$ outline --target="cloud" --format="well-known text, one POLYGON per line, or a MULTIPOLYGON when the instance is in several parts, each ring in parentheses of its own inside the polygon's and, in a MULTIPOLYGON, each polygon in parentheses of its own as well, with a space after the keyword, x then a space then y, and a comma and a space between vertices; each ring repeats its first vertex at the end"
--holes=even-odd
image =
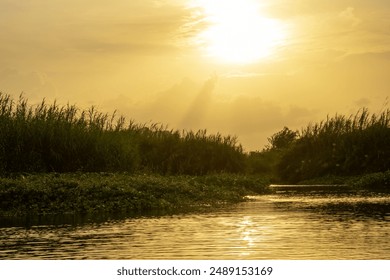
POLYGON ((205 116, 210 105, 211 99, 216 85, 219 78, 215 75, 209 79, 205 82, 193 101, 190 106, 181 122, 181 126, 190 128, 193 127, 198 127, 202 125, 205 116))
POLYGON ((278 102, 264 99, 258 96, 240 96, 228 102, 215 101, 210 107, 210 113, 206 120, 210 131, 214 132, 218 131, 225 134, 236 135, 247 151, 252 150, 261 150, 267 143, 267 137, 287 126, 292 129, 299 129, 305 124, 317 116, 318 111, 305 108, 305 107, 293 105, 287 106, 278 102))
POLYGON ((353 27, 357 25, 361 22, 361 21, 362 20, 355 16, 354 11, 355 10, 353 7, 349 7, 347 8, 341 12, 340 12, 338 16, 342 23, 346 24, 353 27))
POLYGON ((86 1, 73 3, 65 6, 58 1, 52 1, 48 3, 37 0, 33 2, 24 2, 18 5, 11 5, 8 1, 0 3, 0 10, 7 11, 7 17, 0 17, 0 26, 2 30, 0 37, 2 43, 0 47, 0 60, 7 59, 11 65, 16 61, 27 60, 45 60, 49 59, 60 60, 64 57, 71 59, 88 59, 92 53, 103 54, 121 54, 126 53, 130 55, 169 55, 178 51, 178 46, 183 47, 182 41, 187 39, 178 35, 183 32, 183 27, 190 21, 191 12, 178 2, 172 1, 164 1, 164 5, 158 4, 154 1, 116 1, 108 5, 102 1, 86 1))
MULTIPOLYGON (((354 6, 348 6, 351 4, 344 1, 333 2, 327 1, 330 3, 328 8, 320 10, 313 8, 309 13, 297 14, 294 18, 290 18, 292 26, 291 30, 292 34, 289 43, 283 51, 283 55, 302 68, 306 68, 315 65, 322 67, 339 59, 351 54, 373 52, 384 52, 390 50, 390 8, 382 6, 383 1, 374 1, 372 5, 361 1, 353 2, 354 6)), ((308 3, 306 0, 302 3, 308 3)))
POLYGON ((356 105, 360 107, 368 107, 368 106, 371 102, 368 98, 364 97, 361 98, 355 101, 356 105))
POLYGON ((232 71, 222 75, 223 78, 249 78, 265 76, 272 75, 276 75, 273 73, 269 73, 263 72, 265 73, 257 72, 253 72, 247 71, 249 72, 243 71, 232 71))
POLYGON ((210 133, 221 133, 225 135, 236 135, 246 150, 262 149, 267 142, 267 137, 287 126, 295 129, 310 121, 318 112, 298 105, 286 105, 274 100, 266 99, 259 96, 239 95, 228 100, 221 98, 216 94, 219 90, 219 83, 224 81, 213 76, 201 83, 195 82, 190 79, 184 79, 179 83, 174 85, 165 91, 160 92, 153 97, 142 100, 137 100, 127 95, 119 95, 103 102, 101 106, 105 111, 112 111, 117 108, 119 114, 124 114, 127 119, 132 119, 139 123, 160 123, 174 129, 184 129, 189 130, 206 129, 210 133))
POLYGON ((81 107, 95 105, 108 112, 118 109, 119 113, 138 122, 160 122, 172 128, 206 128, 210 131, 237 135, 247 149, 260 149, 266 138, 286 126, 294 128, 336 112, 343 113, 360 105, 381 106, 389 91, 390 55, 390 12, 388 1, 382 0, 331 1, 327 0, 307 0, 291 1, 283 0, 263 1, 263 16, 278 18, 285 23, 291 33, 283 49, 278 49, 279 58, 244 66, 219 65, 201 56, 192 38, 207 25, 198 10, 185 7, 187 1, 177 0, 116 0, 109 5, 103 0, 68 1, 58 0, 15 1, 0 0, 0 90, 19 95, 23 90, 29 98, 61 98, 60 102, 76 103, 81 107), (209 78, 209 74, 215 71, 220 75, 218 81, 209 78))
POLYGON ((30 71, 20 71, 14 68, 7 68, 0 70, 0 84, 1 86, 0 91, 10 94, 16 97, 23 92, 30 101, 34 102, 41 98, 39 96, 44 96, 48 98, 48 99, 57 97, 58 92, 57 88, 51 77, 46 73, 38 70, 30 71))
POLYGON ((290 18, 305 17, 309 16, 334 13, 339 11, 349 4, 347 0, 330 1, 328 0, 316 0, 314 5, 312 0, 301 0, 297 1, 283 0, 273 0, 265 2, 263 9, 268 13, 274 16, 285 18, 290 18))

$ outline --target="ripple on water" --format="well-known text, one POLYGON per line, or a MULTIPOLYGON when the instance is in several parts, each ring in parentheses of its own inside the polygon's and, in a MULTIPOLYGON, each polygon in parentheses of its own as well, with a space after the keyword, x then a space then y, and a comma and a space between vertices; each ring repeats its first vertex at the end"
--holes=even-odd
POLYGON ((25 227, 0 227, 0 259, 7 259, 390 259, 390 254, 386 248, 390 248, 389 224, 390 210, 390 196, 369 197, 360 195, 340 194, 323 194, 293 195, 281 194, 253 197, 248 202, 206 213, 194 213, 182 215, 170 215, 158 217, 143 217, 114 220, 98 223, 88 223, 77 225, 45 225, 25 227))

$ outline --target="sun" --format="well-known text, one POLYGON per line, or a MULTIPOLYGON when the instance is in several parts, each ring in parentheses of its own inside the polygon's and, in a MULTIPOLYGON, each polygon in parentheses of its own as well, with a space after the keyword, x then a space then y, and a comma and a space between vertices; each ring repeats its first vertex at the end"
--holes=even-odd
POLYGON ((233 63, 244 64, 253 63, 271 56, 277 47, 282 45, 286 37, 282 24, 278 20, 265 17, 260 14, 260 9, 258 1, 252 0, 195 0, 204 13, 204 20, 207 24, 207 28, 198 34, 197 40, 207 55, 225 63, 233 63))

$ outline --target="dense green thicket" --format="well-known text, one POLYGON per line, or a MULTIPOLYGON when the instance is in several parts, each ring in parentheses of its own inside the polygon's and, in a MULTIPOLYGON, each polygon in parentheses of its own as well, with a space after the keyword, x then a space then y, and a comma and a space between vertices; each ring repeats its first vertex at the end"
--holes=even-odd
POLYGON ((86 171, 90 172, 103 171, 142 171, 155 172, 163 174, 204 174, 218 172, 238 172, 243 171, 245 164, 245 157, 241 146, 237 144, 236 138, 231 136, 209 135, 203 130, 197 132, 169 130, 165 127, 160 125, 141 125, 131 122, 127 125, 123 117, 116 118, 115 113, 111 115, 99 112, 93 107, 87 110, 81 110, 73 105, 60 106, 56 103, 46 104, 44 100, 37 106, 30 106, 25 98, 21 96, 15 101, 8 95, 0 93, 0 174, 20 172, 63 172, 86 171))
POLYGON ((337 115, 319 123, 311 124, 301 131, 279 154, 280 158, 276 165, 276 169, 279 176, 282 180, 290 182, 295 182, 323 176, 334 175, 350 176, 351 175, 359 175, 377 172, 384 172, 390 169, 390 110, 388 109, 379 114, 371 114, 364 108, 353 115, 348 117, 341 115, 337 115))

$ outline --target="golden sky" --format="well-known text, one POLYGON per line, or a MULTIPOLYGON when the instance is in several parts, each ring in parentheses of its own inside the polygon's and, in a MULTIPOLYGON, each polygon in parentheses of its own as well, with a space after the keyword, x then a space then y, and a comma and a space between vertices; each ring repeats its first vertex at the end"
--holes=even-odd
POLYGON ((60 104, 70 103, 85 107, 95 105, 102 111, 112 112, 115 108, 121 114, 140 123, 159 122, 175 129, 206 129, 210 132, 236 135, 246 150, 261 150, 269 136, 286 126, 297 130, 311 121, 321 120, 336 113, 350 114, 365 105, 374 113, 384 108, 390 91, 390 2, 386 0, 197 0, 117 0, 108 2, 100 0, 0 0, 0 91, 17 96, 23 91, 32 104, 45 97, 49 101, 57 99, 60 104))

